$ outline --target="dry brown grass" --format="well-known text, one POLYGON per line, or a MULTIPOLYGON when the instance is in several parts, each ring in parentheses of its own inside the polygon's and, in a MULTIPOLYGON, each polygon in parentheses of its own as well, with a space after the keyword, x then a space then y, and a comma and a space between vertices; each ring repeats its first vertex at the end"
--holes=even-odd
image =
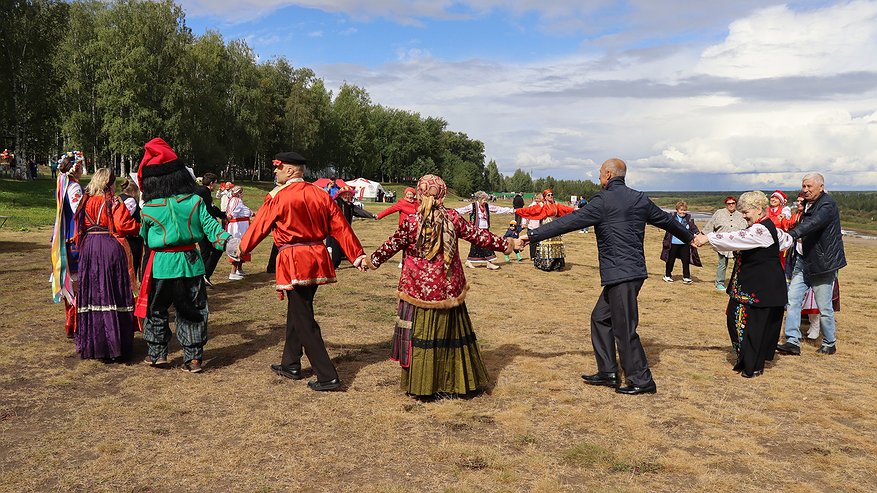
MULTIPOLYGON (((316 303, 324 336, 347 389, 341 393, 317 393, 268 371, 282 350, 285 303, 278 301, 268 274, 252 275, 240 283, 221 282, 210 294, 210 341, 206 348, 206 373, 195 375, 137 365, 113 365, 81 360, 63 336, 61 307, 49 303, 47 230, 25 233, 0 232, 0 341, 0 491, 235 491, 496 492, 807 491, 877 491, 873 458, 877 455, 875 365, 877 337, 867 320, 877 312, 873 286, 877 275, 877 245, 860 241, 846 243, 851 266, 841 271, 843 310, 839 314, 839 353, 821 358, 807 345, 801 357, 779 357, 763 377, 747 381, 731 371, 724 319, 726 296, 711 289, 715 258, 706 252, 704 269, 694 269, 695 285, 660 283, 659 232, 650 228, 646 247, 651 277, 641 292, 641 335, 660 391, 656 396, 629 397, 582 384, 579 374, 595 370, 587 322, 599 290, 594 234, 566 234, 569 270, 557 273, 536 272, 531 263, 504 265, 501 271, 466 270, 472 286, 467 304, 494 384, 489 393, 473 399, 419 403, 398 389, 399 368, 387 359, 398 270, 393 262, 365 275, 348 268, 339 271, 340 283, 319 288, 316 303)), ((387 237, 397 222, 390 218, 380 222, 356 221, 355 228, 369 252, 387 237)), ((265 243, 256 251, 250 272, 263 270, 268 249, 265 243)), ((173 366, 182 364, 178 347, 172 347, 173 366)), ((138 335, 135 343, 140 357, 146 349, 138 335)))

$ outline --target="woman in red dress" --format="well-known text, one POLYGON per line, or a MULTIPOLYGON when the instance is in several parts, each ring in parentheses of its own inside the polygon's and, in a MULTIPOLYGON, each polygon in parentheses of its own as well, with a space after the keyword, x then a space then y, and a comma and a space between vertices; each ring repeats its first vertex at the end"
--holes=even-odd
MULTIPOLYGON (((557 218, 575 211, 573 207, 556 203, 553 190, 547 189, 543 192, 544 202, 540 205, 535 205, 528 207, 516 209, 515 213, 528 220, 540 220, 543 225, 557 218)), ((558 236, 547 240, 541 241, 535 249, 534 264, 536 268, 545 271, 562 270, 565 266, 565 254, 562 236, 558 236)))

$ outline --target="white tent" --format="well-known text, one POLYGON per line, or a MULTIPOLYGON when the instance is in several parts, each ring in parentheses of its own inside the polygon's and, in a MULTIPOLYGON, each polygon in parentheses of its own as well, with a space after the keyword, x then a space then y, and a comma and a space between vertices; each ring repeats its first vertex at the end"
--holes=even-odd
POLYGON ((363 178, 358 178, 354 180, 348 180, 346 183, 356 189, 356 197, 362 200, 366 199, 374 201, 377 197, 378 191, 381 190, 385 196, 387 192, 380 183, 363 178))

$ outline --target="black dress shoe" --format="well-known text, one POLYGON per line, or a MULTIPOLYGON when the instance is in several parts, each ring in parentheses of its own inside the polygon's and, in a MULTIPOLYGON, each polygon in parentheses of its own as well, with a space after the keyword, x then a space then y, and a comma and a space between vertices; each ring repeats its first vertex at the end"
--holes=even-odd
POLYGON ((832 346, 822 345, 816 352, 819 354, 827 355, 831 355, 836 353, 836 346, 832 346))
POLYGON ((789 342, 785 342, 785 343, 777 345, 776 350, 781 353, 791 355, 800 355, 800 346, 789 342))
POLYGON ((620 384, 620 379, 618 374, 614 372, 599 372, 592 375, 582 375, 582 379, 587 383, 593 385, 608 386, 617 388, 620 384))
POLYGON ((277 364, 272 364, 271 368, 274 373, 283 377, 295 380, 299 380, 303 378, 303 376, 300 368, 296 367, 287 367, 277 364))
POLYGON ((337 378, 327 381, 319 381, 315 379, 308 382, 308 386, 315 391, 328 391, 335 390, 341 387, 341 382, 339 378, 337 378))
POLYGON ((752 378, 760 376, 764 372, 760 371, 756 370, 755 372, 749 373, 745 371, 742 371, 741 374, 744 378, 752 378))
POLYGON ((631 384, 625 387, 619 387, 614 390, 618 393, 629 395, 650 394, 656 393, 656 385, 654 381, 652 381, 647 384, 641 387, 637 386, 631 384))

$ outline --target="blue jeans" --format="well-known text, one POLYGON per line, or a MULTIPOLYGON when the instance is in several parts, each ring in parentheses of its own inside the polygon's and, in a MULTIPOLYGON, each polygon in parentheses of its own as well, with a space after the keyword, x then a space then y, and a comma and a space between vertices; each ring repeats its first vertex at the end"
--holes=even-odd
POLYGON ((799 258, 795 264, 788 290, 788 300, 785 330, 786 341, 796 345, 800 345, 801 334, 800 330, 801 310, 805 294, 808 288, 812 288, 817 306, 820 312, 819 322, 823 335, 822 344, 826 346, 834 346, 836 342, 836 324, 832 302, 832 293, 836 275, 835 271, 805 279, 805 268, 803 259, 799 258))
POLYGON ((716 286, 722 285, 723 286, 725 285, 725 281, 726 273, 728 262, 728 258, 721 254, 718 254, 718 259, 716 275, 716 286))

